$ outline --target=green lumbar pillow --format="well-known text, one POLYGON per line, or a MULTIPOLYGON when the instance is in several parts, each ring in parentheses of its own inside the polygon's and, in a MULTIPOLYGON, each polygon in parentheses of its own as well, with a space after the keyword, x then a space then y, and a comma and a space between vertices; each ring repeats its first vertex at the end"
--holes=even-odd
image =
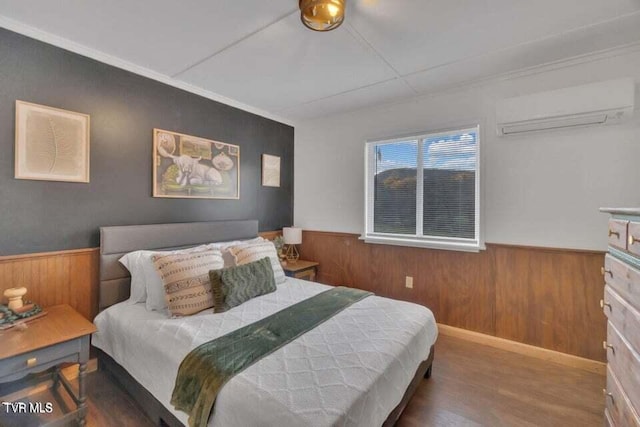
POLYGON ((269 258, 265 257, 257 261, 242 265, 218 270, 212 270, 209 272, 212 288, 214 300, 214 313, 220 313, 226 311, 231 308, 239 305, 255 297, 276 291, 276 287, 273 269, 269 258))

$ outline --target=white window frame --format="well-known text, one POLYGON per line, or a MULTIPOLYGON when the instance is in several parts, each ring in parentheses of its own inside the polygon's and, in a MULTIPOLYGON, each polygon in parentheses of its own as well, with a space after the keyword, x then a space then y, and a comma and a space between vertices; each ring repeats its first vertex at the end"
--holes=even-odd
POLYGON ((450 127, 434 131, 428 131, 408 136, 393 137, 380 140, 368 140, 365 145, 365 207, 364 218, 365 230, 360 239, 368 243, 439 249, 472 252, 477 252, 486 249, 482 240, 481 211, 481 201, 482 197, 481 186, 481 143, 482 137, 480 124, 450 127), (423 154, 424 140, 442 135, 449 135, 454 132, 464 132, 473 130, 476 134, 476 142, 477 146, 475 176, 475 235, 473 239, 454 238, 435 236, 422 236, 423 220, 424 183, 423 154), (374 210, 374 183, 375 151, 370 148, 376 145, 418 141, 416 196, 416 235, 403 235, 387 233, 373 233, 373 215, 368 214, 374 210))

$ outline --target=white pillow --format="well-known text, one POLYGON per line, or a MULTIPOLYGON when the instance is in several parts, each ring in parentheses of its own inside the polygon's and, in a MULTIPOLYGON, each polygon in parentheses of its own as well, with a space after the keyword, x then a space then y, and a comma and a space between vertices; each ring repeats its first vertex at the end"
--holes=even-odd
POLYGON ((134 303, 145 302, 147 310, 152 311, 156 310, 161 311, 166 308, 166 303, 164 297, 164 287, 161 279, 156 271, 153 263, 152 256, 158 254, 188 253, 196 251, 215 250, 220 250, 223 254, 223 258, 225 261, 225 267, 230 267, 235 265, 235 259, 233 255, 228 252, 228 248, 243 244, 254 244, 267 241, 261 237, 239 241, 216 242, 191 248, 171 251, 157 251, 141 250, 132 252, 125 255, 119 260, 129 271, 131 275, 131 292, 129 302, 134 303))
POLYGON ((261 243, 267 241, 261 237, 251 239, 221 242, 212 243, 207 245, 210 249, 214 249, 221 250, 225 265, 225 268, 236 266, 235 257, 230 253, 229 249, 235 246, 246 244, 252 244, 261 243))
POLYGON ((273 242, 265 240, 261 242, 244 244, 239 245, 229 248, 229 252, 234 256, 236 265, 242 265, 259 260, 266 257, 270 259, 274 274, 274 278, 277 285, 285 282, 286 277, 279 260, 276 248, 273 242))
POLYGON ((120 258, 119 261, 130 273, 131 277, 130 296, 128 302, 133 303, 145 302, 147 297, 145 279, 141 268, 140 257, 143 251, 136 251, 127 254, 120 258))
POLYGON ((154 280, 154 276, 148 274, 149 269, 144 266, 152 263, 151 256, 158 253, 185 252, 190 252, 196 250, 206 250, 206 245, 202 245, 197 247, 182 250, 172 251, 156 251, 140 250, 128 253, 119 259, 120 263, 127 268, 131 276, 130 297, 128 301, 131 303, 139 303, 146 302, 148 297, 147 283, 148 281, 147 277, 151 276, 154 280))
POLYGON ((212 249, 226 250, 234 246, 245 244, 254 244, 264 242, 267 240, 262 237, 257 237, 251 239, 243 240, 239 240, 220 242, 216 242, 207 244, 208 247, 212 249))

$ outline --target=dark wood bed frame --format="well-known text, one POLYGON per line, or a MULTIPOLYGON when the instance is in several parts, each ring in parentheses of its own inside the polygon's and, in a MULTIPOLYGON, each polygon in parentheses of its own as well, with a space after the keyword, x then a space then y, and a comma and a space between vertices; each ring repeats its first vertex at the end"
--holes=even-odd
MULTIPOLYGON (((100 268, 100 293, 99 298, 101 310, 109 306, 128 298, 130 283, 129 273, 117 260, 126 253, 141 249, 161 249, 194 246, 203 243, 251 238, 258 235, 258 221, 249 221, 224 221, 204 223, 162 224, 139 226, 106 227, 101 229, 100 268)), ((119 364, 107 354, 99 349, 94 348, 97 352, 99 368, 110 376, 138 405, 143 411, 157 426, 182 427, 185 426, 147 390, 139 383, 119 364)), ((424 377, 430 379, 435 349, 432 345, 428 358, 420 364, 401 401, 390 414, 383 424, 384 427, 394 426, 424 377)))

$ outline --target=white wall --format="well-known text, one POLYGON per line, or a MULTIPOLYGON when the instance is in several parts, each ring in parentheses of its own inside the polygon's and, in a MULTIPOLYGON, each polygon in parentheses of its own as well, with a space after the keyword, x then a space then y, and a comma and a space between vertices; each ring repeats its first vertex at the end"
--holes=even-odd
MULTIPOLYGON (((486 242, 565 248, 605 250, 607 215, 599 213, 598 208, 604 206, 640 206, 640 112, 637 107, 634 120, 619 125, 572 129, 498 138, 495 131, 495 101, 501 98, 622 77, 633 77, 640 83, 640 53, 637 49, 626 53, 589 62, 503 80, 497 80, 440 94, 296 124, 295 149, 295 223, 305 229, 359 233, 363 232, 364 198, 364 145, 366 140, 479 122, 482 128, 481 161, 483 228, 486 242)), ((640 94, 636 93, 636 103, 640 105, 640 94)))

